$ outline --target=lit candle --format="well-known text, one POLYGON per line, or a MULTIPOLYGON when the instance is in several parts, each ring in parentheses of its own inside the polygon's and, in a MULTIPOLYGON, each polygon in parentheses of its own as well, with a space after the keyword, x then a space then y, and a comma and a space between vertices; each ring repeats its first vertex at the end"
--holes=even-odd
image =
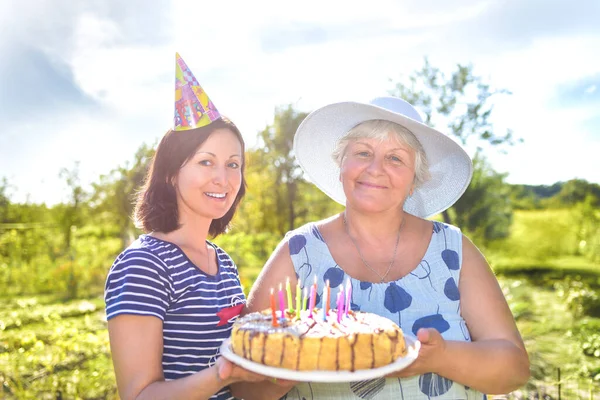
POLYGON ((284 296, 282 288, 282 284, 280 282, 279 287, 279 305, 281 314, 281 318, 285 318, 285 303, 284 296))
POLYGON ((288 310, 291 313, 293 310, 293 306, 291 289, 290 280, 288 276, 286 283, 287 300, 288 310))
POLYGON ((350 278, 348 278, 347 283, 346 293, 345 310, 345 316, 347 316, 349 311, 351 307, 351 296, 352 288, 350 278))
POLYGON ((271 288, 270 295, 270 302, 272 314, 272 326, 277 328, 278 324, 276 312, 275 299, 274 292, 273 288, 271 288))
POLYGON ((342 284, 340 291, 337 295, 336 304, 337 318, 337 322, 340 323, 341 321, 342 307, 342 300, 343 286, 342 284))
POLYGON ((321 306, 322 321, 325 322, 327 317, 327 312, 325 304, 326 300, 328 296, 328 292, 329 288, 328 286, 325 286, 322 298, 322 308, 321 306))
POLYGON ((307 310, 307 306, 308 296, 307 288, 305 287, 303 291, 303 305, 302 310, 307 310))
POLYGON ((310 291, 309 311, 309 317, 312 318, 313 316, 313 310, 315 306, 316 296, 316 288, 315 290, 316 284, 311 286, 310 291))
POLYGON ((301 306, 301 297, 302 293, 300 285, 300 280, 298 280, 296 290, 296 317, 299 318, 300 318, 301 306))
POLYGON ((326 299, 325 306, 324 304, 326 314, 328 314, 330 309, 330 294, 331 292, 330 283, 328 279, 326 282, 326 291, 327 291, 326 295, 326 299))

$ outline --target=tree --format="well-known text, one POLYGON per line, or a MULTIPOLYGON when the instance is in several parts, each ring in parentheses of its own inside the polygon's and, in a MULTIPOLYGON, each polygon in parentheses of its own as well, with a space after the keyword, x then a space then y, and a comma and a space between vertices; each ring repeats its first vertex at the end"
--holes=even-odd
POLYGON ((10 203, 9 198, 7 194, 7 190, 9 186, 7 179, 4 176, 0 182, 0 223, 8 222, 9 208, 10 203))
POLYGON ((122 247, 126 247, 132 240, 134 236, 135 228, 132 217, 136 193, 142 185, 154 153, 153 147, 143 144, 136 152, 131 168, 127 162, 124 166, 118 167, 106 175, 101 175, 99 183, 93 184, 94 192, 91 199, 93 206, 102 219, 108 223, 115 225, 122 242, 122 247))
POLYGON ((88 195, 80 184, 79 171, 79 162, 75 162, 74 166, 70 170, 66 168, 61 169, 59 176, 64 179, 70 192, 68 201, 56 207, 59 217, 57 223, 63 234, 64 240, 63 245, 64 253, 70 259, 69 266, 69 275, 68 277, 66 298, 71 299, 77 296, 79 288, 79 280, 77 275, 75 263, 76 257, 72 241, 77 228, 83 225, 83 212, 88 195))
POLYGON ((82 208, 88 196, 80 184, 79 173, 79 162, 75 162, 74 167, 70 170, 66 168, 60 170, 59 177, 64 179, 70 192, 69 199, 66 204, 62 204, 62 212, 60 216, 59 223, 62 229, 64 237, 64 248, 66 252, 70 251, 73 230, 78 226, 82 224, 82 208))
POLYGON ((590 183, 582 179, 573 179, 562 184, 559 192, 548 200, 548 205, 558 207, 571 207, 579 203, 589 202, 592 207, 600 207, 600 185, 594 183, 590 183))
POLYGON ((472 66, 457 65, 457 69, 448 77, 439 69, 431 66, 425 57, 424 64, 421 70, 415 72, 408 77, 408 83, 397 82, 390 93, 404 99, 416 107, 425 114, 425 123, 430 126, 445 125, 444 131, 454 136, 464 145, 474 138, 481 142, 486 142, 494 146, 503 145, 513 145, 516 141, 510 129, 503 135, 495 134, 490 119, 493 109, 490 99, 494 96, 501 94, 511 94, 506 89, 494 90, 480 77, 474 75, 472 66))
POLYGON ((307 115, 297 111, 290 105, 275 109, 274 123, 258 133, 258 143, 256 147, 248 150, 246 176, 248 187, 246 198, 242 203, 234 224, 241 232, 254 233, 269 232, 282 236, 287 232, 309 221, 327 216, 334 212, 339 206, 313 185, 304 179, 301 169, 293 155, 293 138, 300 123, 307 115))
MULTIPOLYGON (((431 66, 426 57, 423 67, 409 76, 408 81, 396 83, 390 94, 403 98, 425 114, 424 123, 434 127, 439 126, 441 131, 453 136, 464 145, 476 140, 479 155, 474 165, 474 176, 478 178, 477 184, 472 183, 464 194, 460 206, 455 204, 453 213, 446 211, 442 213, 445 222, 456 223, 461 219, 465 222, 475 217, 464 214, 468 209, 479 209, 481 215, 501 215, 510 210, 510 196, 499 196, 499 192, 481 191, 486 187, 497 191, 502 189, 504 176, 492 173, 491 168, 484 161, 480 146, 485 144, 500 148, 506 145, 513 145, 516 141, 511 130, 502 135, 496 134, 490 121, 493 109, 491 98, 500 94, 510 94, 505 90, 494 90, 481 78, 473 74, 473 67, 458 64, 455 71, 448 76, 439 69, 431 66), (490 209, 485 211, 481 208, 486 207, 490 209)), ((510 218, 484 219, 477 217, 478 222, 487 225, 480 232, 486 236, 482 239, 490 239, 497 236, 499 232, 507 232, 509 227, 491 226, 493 224, 510 224, 510 218)))
POLYGON ((458 226, 480 240, 484 245, 486 241, 507 237, 509 233, 509 228, 512 221, 512 209, 510 200, 511 192, 511 187, 504 183, 505 174, 501 174, 494 171, 486 160, 481 154, 477 153, 474 158, 474 173, 469 188, 451 209, 454 215, 454 220, 458 226))

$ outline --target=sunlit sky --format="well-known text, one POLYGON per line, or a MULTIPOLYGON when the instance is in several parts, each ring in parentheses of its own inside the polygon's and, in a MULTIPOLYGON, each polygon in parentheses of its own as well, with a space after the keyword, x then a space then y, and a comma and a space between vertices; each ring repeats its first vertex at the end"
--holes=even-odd
POLYGON ((523 141, 504 154, 494 151, 486 153, 496 171, 506 172, 510 183, 547 184, 579 177, 600 184, 600 1, 526 0, 469 1, 465 0, 341 1, 140 1, 4 0, 0 2, 0 176, 8 179, 11 200, 54 203, 67 199, 68 191, 58 172, 79 162, 81 180, 85 185, 131 160, 142 143, 154 144, 172 124, 175 51, 179 52, 220 111, 236 122, 250 147, 256 143, 256 134, 272 121, 275 107, 290 104, 305 112, 332 102, 348 100, 366 101, 388 93, 395 82, 422 66, 425 55, 435 67, 450 72, 457 63, 474 65, 474 71, 494 86, 513 92, 497 101, 493 119, 499 134, 510 127, 523 141))

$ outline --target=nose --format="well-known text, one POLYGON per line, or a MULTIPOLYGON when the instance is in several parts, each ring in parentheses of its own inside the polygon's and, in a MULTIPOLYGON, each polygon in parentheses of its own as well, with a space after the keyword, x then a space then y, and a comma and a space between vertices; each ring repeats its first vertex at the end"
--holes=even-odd
POLYGON ((384 161, 383 157, 377 156, 376 156, 371 159, 371 161, 367 167, 367 171, 372 174, 376 175, 380 173, 381 173, 383 166, 383 161, 384 161))
POLYGON ((213 174, 212 179, 213 183, 218 185, 223 186, 225 185, 227 180, 226 177, 226 168, 222 167, 218 166, 220 167, 215 167, 213 170, 213 174))

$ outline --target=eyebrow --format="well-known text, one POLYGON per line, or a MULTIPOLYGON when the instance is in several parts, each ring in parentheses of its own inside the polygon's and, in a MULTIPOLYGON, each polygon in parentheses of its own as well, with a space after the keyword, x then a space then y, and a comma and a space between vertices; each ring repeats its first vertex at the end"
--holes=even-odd
MULTIPOLYGON (((410 152, 411 147, 407 145, 407 148, 402 147, 398 147, 390 149, 389 151, 397 151, 410 152)), ((355 143, 357 144, 361 144, 367 146, 371 148, 373 148, 374 147, 370 144, 362 141, 357 140, 355 143)))
MULTIPOLYGON (((203 154, 207 154, 212 156, 216 158, 217 157, 214 153, 210 152, 202 151, 197 151, 195 154, 195 155, 203 153, 203 154)), ((236 157, 242 158, 241 157, 241 155, 237 154, 233 154, 229 156, 229 158, 236 157)))

